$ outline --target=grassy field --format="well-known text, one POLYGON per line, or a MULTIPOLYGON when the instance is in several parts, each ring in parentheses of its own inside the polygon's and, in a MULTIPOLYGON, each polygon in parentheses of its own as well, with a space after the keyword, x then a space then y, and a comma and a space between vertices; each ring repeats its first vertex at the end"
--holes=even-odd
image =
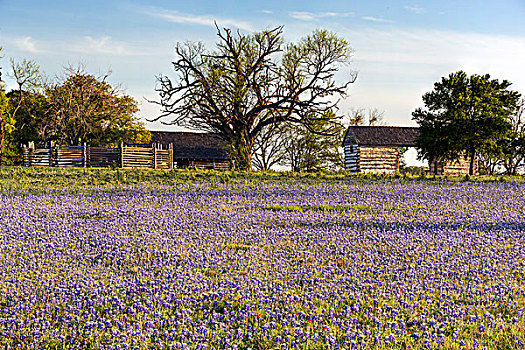
POLYGON ((508 182, 525 183, 525 176, 438 176, 428 175, 424 176, 372 174, 358 175, 347 172, 328 173, 322 172, 315 173, 275 172, 245 172, 179 169, 167 170, 135 169, 103 168, 49 168, 27 167, 0 167, 0 183, 2 189, 25 189, 29 188, 43 190, 63 188, 78 188, 88 186, 103 186, 119 184, 162 184, 185 183, 237 183, 279 181, 296 181, 308 183, 321 180, 330 182, 337 181, 388 181, 398 179, 402 179, 414 181, 487 182, 508 182))

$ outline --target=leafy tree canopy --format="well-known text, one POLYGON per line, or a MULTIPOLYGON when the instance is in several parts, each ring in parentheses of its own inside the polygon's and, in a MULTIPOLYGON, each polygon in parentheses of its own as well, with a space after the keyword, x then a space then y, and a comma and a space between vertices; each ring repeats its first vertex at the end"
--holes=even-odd
POLYGON ((488 152, 498 148, 498 142, 507 136, 511 128, 508 118, 515 110, 520 94, 514 91, 509 90, 511 83, 505 80, 490 79, 490 75, 473 75, 469 77, 465 72, 460 71, 442 78, 440 82, 435 82, 433 90, 423 95, 424 108, 417 108, 412 114, 413 118, 420 126, 420 135, 416 142, 420 157, 431 161, 436 160, 451 161, 456 160, 463 155, 470 157, 470 174, 473 174, 476 156, 481 153, 488 152))
POLYGON ((311 172, 323 170, 340 170, 343 166, 343 157, 340 146, 344 135, 345 129, 344 125, 340 123, 332 123, 335 116, 333 111, 326 111, 322 116, 315 118, 315 122, 308 128, 302 124, 288 124, 286 128, 283 137, 281 164, 290 166, 293 171, 306 171, 311 172), (330 129, 330 133, 325 132, 330 129))
POLYGON ((525 99, 521 98, 519 101, 515 112, 510 115, 511 132, 507 138, 501 141, 500 145, 503 155, 501 158, 501 164, 505 170, 506 173, 510 175, 516 175, 525 168, 525 99))
MULTIPOLYGON (((8 100, 5 93, 5 88, 3 84, 2 77, 2 68, 0 65, 0 166, 3 162, 4 146, 4 141, 7 135, 11 133, 14 128, 13 125, 14 121, 11 117, 7 112, 8 100)), ((2 48, 0 45, 0 58, 4 57, 1 55, 2 48)))
POLYGON ((64 80, 50 86, 46 90, 48 109, 44 122, 46 130, 45 135, 46 140, 56 140, 59 144, 77 145, 87 141, 92 145, 106 145, 115 144, 122 140, 126 142, 147 142, 151 136, 142 123, 136 116, 138 109, 137 102, 131 97, 124 94, 120 88, 111 86, 106 80, 108 75, 98 77, 85 73, 81 67, 76 69, 68 69, 64 80))

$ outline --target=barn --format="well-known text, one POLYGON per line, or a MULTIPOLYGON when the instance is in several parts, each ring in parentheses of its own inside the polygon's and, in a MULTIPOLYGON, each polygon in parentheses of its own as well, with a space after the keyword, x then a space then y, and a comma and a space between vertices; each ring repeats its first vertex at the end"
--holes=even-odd
MULTIPOLYGON (((350 126, 347 130, 344 137, 342 145, 344 149, 345 159, 344 158, 345 169, 353 173, 383 173, 394 174, 399 170, 400 156, 401 158, 400 148, 405 147, 415 147, 415 141, 419 135, 419 131, 417 127, 373 126, 350 126)), ((429 165, 429 173, 433 174, 466 175, 469 171, 469 164, 467 160, 461 157, 457 162, 447 164, 436 160, 429 165)))
POLYGON ((217 134, 209 133, 181 132, 151 131, 151 142, 167 147, 171 144, 173 148, 173 156, 174 166, 178 168, 190 167, 202 169, 208 169, 227 170, 230 166, 230 161, 226 149, 226 144, 217 134))

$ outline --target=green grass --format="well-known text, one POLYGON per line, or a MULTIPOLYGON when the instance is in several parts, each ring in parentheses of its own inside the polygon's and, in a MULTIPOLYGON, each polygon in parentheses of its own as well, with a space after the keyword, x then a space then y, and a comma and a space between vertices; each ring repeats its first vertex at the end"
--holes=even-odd
POLYGON ((394 181, 398 178, 413 181, 444 181, 457 182, 461 181, 480 182, 525 182, 525 176, 440 176, 428 175, 416 176, 397 174, 393 175, 383 174, 352 174, 346 171, 305 173, 301 172, 249 172, 179 169, 164 170, 142 169, 96 168, 53 168, 0 166, 0 190, 32 189, 42 191, 55 190, 65 188, 76 188, 100 186, 108 186, 116 184, 161 184, 188 183, 200 183, 214 185, 220 183, 253 183, 273 181, 314 183, 320 180, 331 182, 350 181, 354 182, 385 181, 394 181))

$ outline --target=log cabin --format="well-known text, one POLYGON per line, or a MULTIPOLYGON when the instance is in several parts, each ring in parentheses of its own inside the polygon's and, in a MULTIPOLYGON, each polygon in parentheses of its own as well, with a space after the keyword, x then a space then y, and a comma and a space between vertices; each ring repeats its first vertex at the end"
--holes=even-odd
MULTIPOLYGON (((395 174, 399 169, 400 158, 402 155, 399 148, 406 147, 415 147, 415 142, 420 132, 417 127, 373 126, 350 126, 347 130, 343 139, 343 145, 345 157, 344 162, 345 169, 353 173, 382 173, 395 174)), ((457 161, 447 164, 440 161, 433 161, 429 166, 428 172, 431 174, 441 175, 445 174, 452 175, 466 175, 469 171, 469 161, 461 156, 457 161)), ((477 173, 477 165, 474 172, 477 173)))

